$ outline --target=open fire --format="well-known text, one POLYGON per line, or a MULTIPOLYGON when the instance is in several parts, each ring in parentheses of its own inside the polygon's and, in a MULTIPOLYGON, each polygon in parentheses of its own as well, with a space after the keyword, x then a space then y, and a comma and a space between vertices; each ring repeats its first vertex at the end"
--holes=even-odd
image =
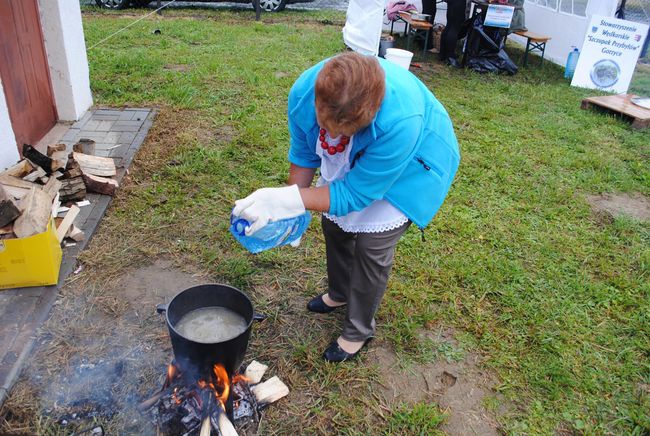
POLYGON ((157 435, 220 435, 225 436, 241 434, 257 434, 260 421, 260 413, 263 408, 288 394, 288 388, 275 376, 263 383, 259 383, 267 367, 254 361, 246 369, 244 374, 236 374, 230 377, 224 367, 218 364, 214 366, 210 374, 202 377, 193 377, 190 371, 183 372, 174 361, 170 364, 161 390, 140 404, 137 408, 142 412, 148 412, 157 428, 157 435))

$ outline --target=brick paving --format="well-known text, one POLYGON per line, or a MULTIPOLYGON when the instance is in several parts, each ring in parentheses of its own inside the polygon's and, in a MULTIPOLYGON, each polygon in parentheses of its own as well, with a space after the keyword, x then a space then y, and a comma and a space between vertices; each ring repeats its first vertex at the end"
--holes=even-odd
MULTIPOLYGON (((87 199, 92 204, 82 207, 75 221, 75 225, 85 232, 86 238, 74 246, 64 248, 58 284, 53 286, 0 290, 0 389, 0 405, 4 400, 8 392, 19 376, 21 370, 33 347, 36 331, 48 317, 49 313, 67 276, 74 270, 78 253, 84 249, 91 238, 110 203, 112 198, 104 195, 88 194, 87 199)), ((123 110, 107 109, 99 109, 87 112, 80 120, 73 124, 57 143, 65 143, 69 152, 81 137, 96 140, 96 154, 114 158, 117 169, 117 180, 121 180, 152 125, 155 112, 145 108, 132 108, 123 110)))

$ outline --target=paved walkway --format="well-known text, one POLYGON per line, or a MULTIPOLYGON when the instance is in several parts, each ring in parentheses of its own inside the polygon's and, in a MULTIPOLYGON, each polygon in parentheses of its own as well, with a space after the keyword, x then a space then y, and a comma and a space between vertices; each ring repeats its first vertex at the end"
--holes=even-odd
MULTIPOLYGON (((112 197, 88 193, 87 198, 92 204, 82 207, 74 223, 85 232, 86 238, 75 246, 64 248, 58 286, 23 288, 0 291, 0 404, 2 404, 8 392, 18 378, 23 366, 33 347, 36 331, 46 319, 58 295, 58 290, 63 284, 67 276, 74 270, 78 253, 86 247, 111 201, 112 197)), ((156 112, 143 108, 121 110, 107 109, 99 109, 87 112, 82 119, 72 125, 61 139, 55 142, 65 143, 71 152, 74 143, 83 138, 96 140, 97 155, 114 157, 117 168, 117 180, 121 181, 137 150, 143 142, 152 124, 156 112)))

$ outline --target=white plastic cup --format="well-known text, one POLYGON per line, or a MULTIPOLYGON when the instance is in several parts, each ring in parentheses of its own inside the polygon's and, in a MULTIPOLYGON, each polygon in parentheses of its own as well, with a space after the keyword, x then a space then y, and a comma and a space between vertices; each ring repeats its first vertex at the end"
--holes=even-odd
POLYGON ((387 48, 386 50, 385 59, 408 70, 413 56, 412 52, 396 48, 387 48))

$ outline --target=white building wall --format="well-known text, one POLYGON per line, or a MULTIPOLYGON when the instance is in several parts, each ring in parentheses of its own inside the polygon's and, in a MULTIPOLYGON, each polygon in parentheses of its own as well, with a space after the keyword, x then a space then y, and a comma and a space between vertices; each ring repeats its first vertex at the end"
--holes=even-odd
POLYGON ((47 54, 56 106, 59 119, 69 121, 78 120, 92 104, 92 97, 90 88, 89 73, 80 7, 80 2, 76 0, 38 0, 44 40, 47 54))
MULTIPOLYGON (((536 4, 528 0, 524 4, 526 28, 531 32, 551 37, 546 46, 545 57, 560 65, 565 65, 567 57, 573 46, 581 48, 591 15, 596 14, 607 16, 613 16, 617 5, 617 0, 590 0, 587 9, 587 18, 560 12, 536 4)), ((525 39, 512 35, 509 39, 516 40, 525 45, 525 39)))
POLYGON ((1 79, 0 81, 0 169, 4 169, 16 163, 19 159, 19 155, 15 137, 10 118, 7 104, 1 79))

